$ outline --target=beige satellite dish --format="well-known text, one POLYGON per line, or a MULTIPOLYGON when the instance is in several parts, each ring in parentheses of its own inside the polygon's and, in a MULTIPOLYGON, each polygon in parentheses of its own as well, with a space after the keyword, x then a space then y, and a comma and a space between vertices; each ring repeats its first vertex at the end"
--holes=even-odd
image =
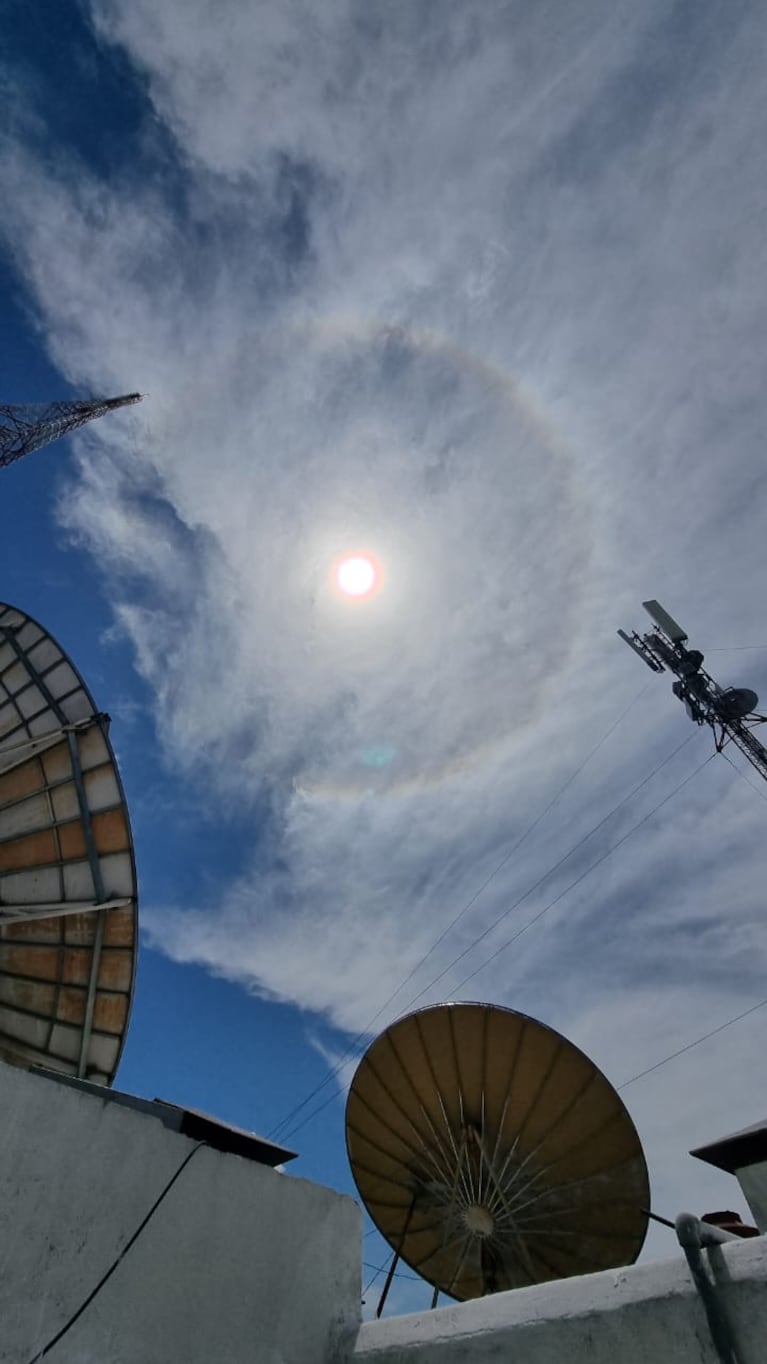
POLYGON ((489 1293, 629 1264, 637 1258, 646 1234, 650 1184, 640 1142, 624 1104, 606 1078, 580 1050, 552 1029, 520 1013, 488 1004, 460 1003, 429 1007, 396 1021, 373 1042, 356 1071, 346 1105, 347 1149, 356 1184, 369 1214, 396 1254, 438 1290, 463 1301, 489 1293))
POLYGON ((108 717, 98 712, 80 676, 59 646, 34 620, 15 608, 0 603, 0 1059, 24 1066, 38 1064, 63 1073, 110 1085, 116 1072, 129 1017, 135 970, 137 935, 136 876, 128 815, 108 731, 108 717))

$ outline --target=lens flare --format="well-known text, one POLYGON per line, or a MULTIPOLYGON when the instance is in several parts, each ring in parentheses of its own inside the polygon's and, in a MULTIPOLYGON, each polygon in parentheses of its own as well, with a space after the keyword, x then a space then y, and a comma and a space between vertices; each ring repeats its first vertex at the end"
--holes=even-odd
POLYGON ((359 598, 370 595, 376 587, 378 578, 377 566, 372 558, 366 555, 358 554, 345 557, 337 564, 335 573, 336 585, 344 595, 359 598))

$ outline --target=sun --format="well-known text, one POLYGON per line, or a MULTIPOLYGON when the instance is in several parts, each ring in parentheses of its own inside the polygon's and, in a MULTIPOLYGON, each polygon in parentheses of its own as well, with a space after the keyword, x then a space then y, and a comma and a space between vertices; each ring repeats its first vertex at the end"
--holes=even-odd
POLYGON ((340 559, 335 566, 335 581, 338 588, 344 596, 359 598, 370 596, 378 584, 379 574, 376 562, 370 555, 359 553, 346 556, 340 559))

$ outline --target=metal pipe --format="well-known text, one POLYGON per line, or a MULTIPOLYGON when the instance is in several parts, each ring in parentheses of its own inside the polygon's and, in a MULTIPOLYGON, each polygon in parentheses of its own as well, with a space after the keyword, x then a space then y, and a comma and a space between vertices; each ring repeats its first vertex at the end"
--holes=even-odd
MULTIPOLYGON (((66 736, 70 757, 70 762, 86 849, 96 900, 102 906, 107 898, 104 886, 98 849, 96 845, 80 759, 79 738, 75 730, 69 729, 66 736)), ((90 969, 77 1070, 77 1078, 82 1078, 86 1072, 105 925, 105 912, 102 908, 96 920, 92 949, 90 969)))
POLYGON ((417 1194, 414 1194, 399 1241, 395 1250, 385 1283, 376 1311, 376 1318, 380 1318, 387 1298, 405 1240, 415 1207, 417 1194))
POLYGON ((707 1249, 740 1238, 713 1225, 701 1222, 694 1214, 682 1212, 675 1218, 675 1228, 678 1241, 684 1252, 696 1289, 704 1307, 712 1340, 722 1364, 744 1364, 735 1342, 731 1328, 718 1296, 715 1282, 709 1276, 703 1262, 702 1249, 707 1249))

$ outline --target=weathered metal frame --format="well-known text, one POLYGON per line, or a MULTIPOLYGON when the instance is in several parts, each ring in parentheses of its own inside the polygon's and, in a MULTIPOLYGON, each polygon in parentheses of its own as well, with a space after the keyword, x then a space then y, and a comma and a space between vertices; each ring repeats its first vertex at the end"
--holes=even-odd
MULTIPOLYGON (((45 793, 53 829, 65 828, 69 823, 80 825, 85 846, 85 857, 96 897, 94 901, 64 901, 64 882, 60 880, 62 901, 42 904, 0 904, 0 927, 23 922, 38 922, 93 912, 98 916, 91 942, 69 949, 91 953, 87 987, 71 984, 67 988, 86 991, 83 1025, 74 1025, 59 1016, 57 1003, 50 1016, 47 1053, 31 1042, 19 1042, 19 1050, 37 1056, 45 1064, 46 1054, 68 1067, 74 1064, 71 1059, 52 1052, 53 1029, 83 1028, 75 1073, 82 1077, 87 1066, 90 1038, 95 1035, 108 1037, 117 1045, 116 1066, 123 1046, 132 999, 137 944, 135 938, 130 946, 110 944, 110 952, 130 953, 131 962, 129 990, 104 991, 125 997, 125 1023, 118 1033, 93 1026, 107 911, 134 905, 136 896, 110 896, 104 885, 85 784, 86 777, 80 758, 79 735, 97 726, 104 740, 108 761, 89 767, 87 776, 108 767, 117 786, 118 800, 98 810, 100 816, 120 811, 125 822, 126 846, 134 889, 136 883, 134 853, 122 783, 109 743, 108 717, 97 711, 84 681, 69 656, 36 620, 11 605, 0 606, 0 639, 8 645, 29 679, 14 692, 5 686, 3 705, 10 703, 19 721, 0 735, 0 777, 65 742, 71 770, 58 781, 46 782, 45 793), (57 820, 51 803, 53 791, 64 785, 74 785, 78 814, 70 820, 57 820), (45 679, 64 664, 70 668, 75 684, 56 698, 45 679), (29 654, 47 639, 53 646, 58 656, 44 667, 37 669, 29 654), (72 720, 65 709, 66 702, 81 692, 92 709, 89 716, 72 720), (36 720, 49 713, 59 722, 59 729, 36 735, 29 733, 36 720), (44 705, 25 715, 20 700, 34 686, 44 705), (17 636, 29 628, 38 635, 20 646, 17 636), (7 742, 21 731, 25 737, 18 745, 7 742), (17 620, 5 625, 3 618, 15 615, 17 620), (13 755, 4 765, 3 753, 13 755)), ((39 865, 41 869, 58 869, 60 879, 74 860, 59 857, 39 865)), ((58 996, 65 983, 60 972, 50 983, 58 996)), ((15 1002, 9 1006, 19 1013, 40 1017, 15 1002)), ((64 938, 50 947, 62 954, 67 948, 64 938)), ((15 937, 7 941, 21 948, 27 940, 15 937)), ((8 977, 25 978, 11 969, 8 977)), ((35 939, 28 946, 45 946, 35 939)), ((28 797, 19 797, 9 808, 28 797)))
POLYGON ((0 404, 0 467, 7 466, 28 454, 72 432, 87 423, 113 410, 139 402, 142 395, 130 394, 112 398, 102 398, 68 401, 56 401, 46 404, 0 404))
POLYGON ((684 670, 685 660, 690 660, 686 634, 656 601, 642 603, 656 622, 656 629, 641 636, 634 630, 630 634, 620 629, 616 632, 654 672, 663 672, 666 668, 679 679, 681 698, 696 707, 692 718, 700 725, 707 724, 712 730, 716 751, 721 753, 728 743, 733 743, 763 778, 767 781, 767 748, 752 734, 754 728, 767 722, 767 717, 755 712, 739 719, 723 718, 723 688, 701 667, 696 668, 694 675, 702 680, 704 686, 693 694, 688 687, 690 672, 684 670), (659 616, 666 618, 679 636, 676 640, 665 634, 659 616))

